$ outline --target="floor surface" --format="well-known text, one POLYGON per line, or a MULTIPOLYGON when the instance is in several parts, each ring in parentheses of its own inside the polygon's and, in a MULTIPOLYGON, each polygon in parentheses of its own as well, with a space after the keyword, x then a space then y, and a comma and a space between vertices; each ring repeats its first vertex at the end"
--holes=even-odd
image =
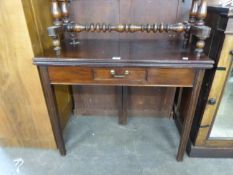
POLYGON ((10 148, 0 148, 0 175, 90 175, 178 175, 233 175, 233 159, 217 159, 189 158, 186 155, 183 162, 177 162, 175 158, 178 147, 179 139, 179 135, 173 120, 162 118, 149 118, 145 117, 139 118, 130 118, 127 126, 118 125, 116 117, 72 117, 67 126, 64 134, 66 142, 67 154, 64 158, 55 150, 30 149, 10 148))

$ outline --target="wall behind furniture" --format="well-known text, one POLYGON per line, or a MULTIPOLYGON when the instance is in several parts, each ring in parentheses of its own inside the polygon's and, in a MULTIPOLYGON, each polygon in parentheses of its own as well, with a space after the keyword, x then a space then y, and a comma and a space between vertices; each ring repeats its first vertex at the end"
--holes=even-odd
MULTIPOLYGON (((39 45, 32 45, 22 3, 22 1, 16 0, 0 0, 0 45, 1 50, 0 55, 0 85, 0 145, 13 146, 21 146, 26 147, 30 146, 37 147, 56 148, 56 146, 50 123, 42 90, 40 83, 39 76, 36 68, 32 63, 32 59, 34 55, 35 48, 37 48, 37 52, 39 52, 40 48, 45 46, 39 45)), ((38 28, 34 28, 34 33, 38 32, 38 28)), ((43 11, 41 15, 45 14, 43 6, 43 11)))
MULTIPOLYGON (((105 23, 116 24, 121 23, 144 24, 150 24, 163 22, 164 23, 176 23, 188 18, 189 10, 191 5, 191 1, 183 3, 182 0, 84 0, 74 0, 70 8, 71 19, 78 23, 84 24, 97 23, 105 23)), ((128 116, 137 116, 170 117, 172 113, 172 108, 175 91, 175 88, 145 87, 129 87, 128 108, 128 116)), ((80 115, 95 115, 116 116, 118 113, 117 98, 116 87, 84 86, 73 86, 75 109, 75 114, 80 115)), ((77 35, 79 39, 129 39, 133 40, 135 39, 139 40, 150 39, 156 40, 165 39, 169 39, 172 37, 162 33, 151 34, 147 33, 122 33, 120 34, 115 32, 109 33, 91 33, 84 32, 77 35)), ((177 35, 183 37, 183 36, 184 35, 177 35)))

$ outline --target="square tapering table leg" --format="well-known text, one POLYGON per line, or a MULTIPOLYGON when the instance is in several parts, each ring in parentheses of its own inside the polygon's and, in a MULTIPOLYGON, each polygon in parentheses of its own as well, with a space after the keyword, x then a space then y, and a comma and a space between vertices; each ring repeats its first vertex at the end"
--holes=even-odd
POLYGON ((46 102, 49 115, 53 131, 57 147, 59 150, 61 155, 66 155, 66 151, 63 136, 60 122, 59 117, 56 100, 54 90, 53 85, 51 85, 48 73, 48 71, 47 67, 39 66, 38 68, 40 76, 42 86, 46 102))
POLYGON ((117 96, 118 106, 119 114, 118 112, 119 120, 119 124, 125 125, 127 124, 128 112, 127 114, 128 106, 128 87, 126 86, 122 87, 117 87, 117 96))
POLYGON ((189 138, 192 125, 196 107, 198 99, 199 94, 201 87, 204 74, 204 70, 198 70, 196 73, 196 75, 193 87, 191 88, 184 88, 183 94, 184 92, 186 96, 187 110, 187 112, 182 125, 181 136, 180 143, 177 155, 177 161, 182 161, 187 147, 188 140, 189 138))

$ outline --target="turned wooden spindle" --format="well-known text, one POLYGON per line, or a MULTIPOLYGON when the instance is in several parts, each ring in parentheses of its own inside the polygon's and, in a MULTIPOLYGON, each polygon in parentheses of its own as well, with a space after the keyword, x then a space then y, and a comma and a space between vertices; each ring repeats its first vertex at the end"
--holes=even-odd
POLYGON ((195 53, 196 51, 197 56, 201 56, 203 54, 205 45, 205 39, 209 37, 210 32, 210 28, 206 26, 205 27, 204 19, 206 18, 207 14, 207 4, 206 0, 201 0, 201 2, 198 8, 198 10, 196 16, 196 20, 195 25, 201 29, 202 29, 202 33, 197 35, 196 35, 198 39, 197 43, 196 44, 195 53))
POLYGON ((207 13, 207 4, 206 0, 201 0, 201 2, 198 8, 198 10, 196 16, 196 25, 201 26, 203 26, 205 24, 204 21, 205 17, 206 19, 207 13))
POLYGON ((65 23, 68 23, 69 21, 69 17, 68 4, 68 0, 59 0, 61 3, 61 15, 63 19, 64 24, 65 23))
POLYGON ((189 23, 195 23, 196 19, 196 17, 198 10, 199 4, 199 0, 193 0, 192 2, 191 11, 190 9, 189 23))
POLYGON ((52 27, 48 27, 48 34, 50 38, 51 36, 53 48, 56 54, 56 55, 60 55, 61 46, 60 45, 60 39, 59 34, 60 26, 50 26, 52 27))
POLYGON ((128 33, 128 32, 132 33, 137 32, 149 32, 147 33, 154 32, 154 33, 158 32, 162 33, 163 32, 169 32, 171 31, 180 33, 185 31, 185 30, 189 29, 189 25, 187 24, 180 23, 174 24, 162 24, 164 23, 158 24, 151 24, 144 25, 124 24, 115 25, 107 24, 101 24, 97 23, 97 24, 84 25, 78 24, 70 24, 66 26, 66 31, 71 32, 78 32, 76 33, 85 32, 111 32, 113 31, 121 33, 124 32, 128 33))
MULTIPOLYGON (((194 24, 196 21, 196 16, 198 11, 199 1, 200 0, 193 0, 192 3, 189 15, 189 21, 187 21, 191 24, 194 24)), ((184 38, 184 42, 183 44, 184 48, 187 48, 189 44, 190 40, 190 31, 189 29, 185 31, 184 38)))
POLYGON ((53 22, 55 26, 60 26, 62 24, 61 19, 62 16, 60 8, 57 0, 52 0, 51 3, 51 13, 53 18, 53 22))

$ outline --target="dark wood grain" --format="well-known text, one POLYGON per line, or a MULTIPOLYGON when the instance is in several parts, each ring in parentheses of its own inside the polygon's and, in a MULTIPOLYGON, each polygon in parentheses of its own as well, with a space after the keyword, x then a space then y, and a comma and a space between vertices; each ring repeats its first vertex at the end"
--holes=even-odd
MULTIPOLYGON (((77 23, 82 23, 86 24, 93 23, 109 23, 113 24, 124 23, 133 23, 137 24, 148 23, 157 23, 161 22, 168 23, 173 23, 177 22, 177 18, 183 18, 189 14, 185 12, 185 15, 181 16, 179 11, 183 6, 183 9, 190 9, 189 2, 182 3, 181 0, 152 0, 154 1, 148 0, 99 0, 74 0, 70 8, 71 16, 71 20, 77 23), (168 8, 170 10, 164 10, 168 8)), ((167 38, 172 37, 171 35, 161 34, 160 33, 154 34, 138 33, 140 34, 129 34, 107 33, 103 34, 99 33, 98 34, 86 33, 81 33, 76 36, 80 39, 136 39, 156 39, 167 38)))
MULTIPOLYGON (((172 111, 173 100, 175 91, 176 88, 166 87, 128 87, 128 117, 162 117, 169 118, 172 111)), ((73 86, 73 94, 74 98, 75 108, 74 114, 80 116, 80 115, 85 116, 118 116, 118 107, 117 103, 118 97, 117 90, 115 90, 119 87, 111 86, 88 86, 83 85, 81 86, 73 86)))
POLYGON ((128 103, 128 116, 131 117, 160 117, 169 118, 172 112, 172 109, 174 98, 176 88, 168 87, 128 87, 129 91, 128 96, 129 96, 128 103))
POLYGON ((55 84, 56 83, 68 84, 68 83, 72 84, 76 84, 83 83, 83 84, 88 83, 86 84, 90 83, 93 79, 93 73, 91 68, 81 67, 67 67, 69 66, 63 67, 56 67, 52 66, 54 67, 49 67, 48 70, 51 81, 51 83, 55 84))
POLYGON ((177 87, 181 87, 179 86, 186 87, 192 87, 195 74, 195 72, 191 69, 167 69, 169 68, 161 69, 152 69, 152 68, 148 70, 148 83, 155 82, 159 84, 162 84, 167 85, 165 84, 173 85, 177 87))
POLYGON ((80 116, 118 116, 118 107, 117 103, 118 99, 117 90, 118 87, 112 86, 96 86, 92 85, 92 86, 87 85, 84 85, 80 86, 73 86, 73 92, 74 102, 75 106, 74 115, 80 116))

